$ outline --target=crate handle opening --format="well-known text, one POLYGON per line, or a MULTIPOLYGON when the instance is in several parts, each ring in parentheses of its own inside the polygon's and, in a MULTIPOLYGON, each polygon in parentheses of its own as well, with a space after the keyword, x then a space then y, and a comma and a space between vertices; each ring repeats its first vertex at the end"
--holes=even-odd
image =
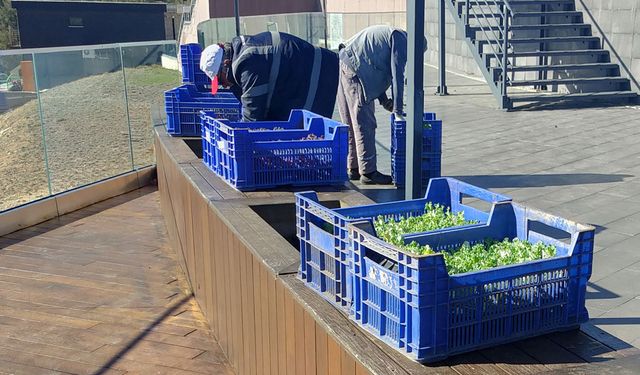
POLYGON ((464 206, 470 207, 483 212, 488 213, 492 210, 492 202, 485 199, 480 198, 473 195, 461 192, 459 198, 459 203, 464 206))

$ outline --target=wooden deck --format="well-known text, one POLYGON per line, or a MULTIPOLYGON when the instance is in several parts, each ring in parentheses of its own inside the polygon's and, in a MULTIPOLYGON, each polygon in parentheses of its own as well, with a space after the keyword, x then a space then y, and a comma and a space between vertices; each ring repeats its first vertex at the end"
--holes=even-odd
POLYGON ((155 187, 148 187, 0 238, 0 374, 128 374, 229 374, 233 373, 220 347, 211 336, 206 322, 191 293, 168 241, 159 205, 159 195, 155 187))

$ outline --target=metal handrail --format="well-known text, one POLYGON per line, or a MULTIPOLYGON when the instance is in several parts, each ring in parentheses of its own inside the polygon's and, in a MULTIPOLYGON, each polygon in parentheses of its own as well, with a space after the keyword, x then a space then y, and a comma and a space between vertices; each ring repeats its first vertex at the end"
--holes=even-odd
MULTIPOLYGON (((475 12, 474 6, 469 9, 476 16, 475 18, 479 21, 478 25, 482 33, 487 40, 493 39, 497 42, 502 40, 500 34, 495 32, 491 27, 488 21, 487 24, 487 30, 480 21, 482 19, 486 21, 494 20, 498 20, 500 17, 495 17, 493 11, 489 8, 492 6, 498 7, 498 1, 494 0, 490 4, 488 0, 484 0, 482 4, 479 1, 479 7, 482 13, 475 12), (491 13, 486 14, 485 7, 489 7, 488 11, 491 13), (488 32, 491 34, 490 36, 488 32)), ((502 62, 502 56, 501 46, 499 46, 497 51, 492 42, 488 44, 491 49, 491 52, 500 65, 502 62)), ((499 11, 499 15, 504 19, 504 13, 500 12, 499 11)), ((469 4, 468 0, 465 4, 469 4)), ((470 26, 470 23, 467 25, 470 26)))
POLYGON ((496 67, 500 69, 500 76, 495 83, 499 84, 500 94, 503 98, 503 102, 507 102, 507 89, 509 82, 507 70, 509 62, 509 33, 510 23, 514 13, 509 0, 476 0, 475 5, 471 5, 469 0, 465 1, 465 13, 463 19, 466 29, 471 27, 470 16, 473 15, 477 22, 476 26, 482 34, 486 41, 489 49, 488 53, 496 62, 496 67), (491 20, 496 21, 497 29, 491 24, 491 20))

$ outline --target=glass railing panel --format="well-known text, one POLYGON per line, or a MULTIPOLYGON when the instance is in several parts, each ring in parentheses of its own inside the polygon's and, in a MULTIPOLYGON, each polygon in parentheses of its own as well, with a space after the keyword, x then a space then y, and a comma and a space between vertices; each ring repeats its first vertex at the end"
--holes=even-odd
POLYGON ((78 50, 39 51, 34 54, 34 64, 39 93, 46 146, 51 189, 54 194, 95 182, 132 170, 133 166, 132 154, 125 98, 125 90, 120 47, 116 46, 102 47, 93 46, 78 50))
POLYGON ((176 52, 176 42, 171 42, 148 45, 133 44, 122 46, 123 63, 125 71, 127 102, 129 113, 129 119, 134 169, 154 164, 155 160, 153 152, 153 126, 164 123, 164 92, 181 84, 181 79, 176 52))
POLYGON ((40 118, 32 55, 18 53, 14 54, 10 51, 3 51, 0 60, 0 212, 50 195, 47 174, 46 157, 43 141, 43 133, 40 118))

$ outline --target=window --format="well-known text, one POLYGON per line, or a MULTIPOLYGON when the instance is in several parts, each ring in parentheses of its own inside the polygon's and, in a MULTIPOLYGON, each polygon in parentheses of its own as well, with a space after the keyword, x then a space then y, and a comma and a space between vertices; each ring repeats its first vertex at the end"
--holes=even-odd
POLYGON ((83 28, 84 26, 83 22, 83 18, 79 17, 69 17, 69 27, 76 28, 83 28))

